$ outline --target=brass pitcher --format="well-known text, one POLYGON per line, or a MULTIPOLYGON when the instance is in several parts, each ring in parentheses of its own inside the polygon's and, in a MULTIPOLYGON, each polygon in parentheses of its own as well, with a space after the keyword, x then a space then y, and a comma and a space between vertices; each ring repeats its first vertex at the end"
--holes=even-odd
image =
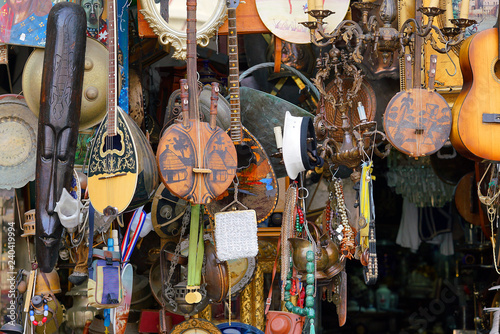
MULTIPOLYGON (((326 234, 322 234, 319 228, 314 224, 308 221, 308 225, 311 230, 311 235, 315 238, 316 248, 316 279, 328 279, 333 276, 325 273, 329 271, 330 268, 335 266, 339 260, 339 251, 337 246, 326 234)), ((292 247, 292 256, 293 264, 299 273, 303 274, 307 274, 306 266, 307 264, 306 255, 309 250, 313 250, 313 244, 308 240, 300 238, 289 238, 288 240, 292 247)))

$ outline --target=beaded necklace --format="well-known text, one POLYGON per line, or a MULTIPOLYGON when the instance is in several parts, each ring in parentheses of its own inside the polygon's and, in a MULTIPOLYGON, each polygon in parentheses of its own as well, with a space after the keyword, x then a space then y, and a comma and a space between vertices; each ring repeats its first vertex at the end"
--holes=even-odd
POLYGON ((30 305, 29 312, 29 316, 30 320, 34 326, 40 326, 44 325, 47 321, 48 314, 49 312, 49 308, 47 299, 43 296, 38 296, 38 295, 33 297, 31 302, 30 305), (39 309, 43 309, 43 318, 39 321, 35 320, 35 309, 39 311, 42 311, 39 309), (41 307, 43 304, 43 308, 41 307))
POLYGON ((346 256, 349 260, 353 258, 355 252, 356 246, 354 238, 355 236, 355 232, 351 226, 350 226, 347 214, 347 210, 345 205, 343 189, 342 181, 340 178, 336 178, 333 182, 334 182, 334 187, 335 195, 337 203, 337 211, 340 217, 342 227, 343 237, 340 245, 341 257, 340 261, 343 261, 346 256))
MULTIPOLYGON (((294 231, 293 232, 294 227, 295 213, 297 201, 298 194, 297 187, 297 182, 292 182, 286 192, 285 199, 285 205, 283 215, 281 231, 281 277, 281 281, 285 282, 287 273, 290 269, 290 245, 288 239, 293 237, 294 231)), ((284 293, 284 285, 281 286, 282 291, 281 295, 283 299, 284 293)))
POLYGON ((306 267, 307 272, 306 277, 306 282, 307 284, 305 289, 306 293, 305 303, 305 307, 296 306, 295 307, 291 301, 292 291, 292 283, 293 271, 291 270, 289 271, 285 285, 285 295, 284 293, 285 306, 289 312, 291 312, 301 316, 305 316, 309 319, 310 325, 310 334, 315 334, 315 328, 314 324, 315 318, 315 311, 314 307, 315 303, 314 297, 315 289, 315 256, 313 251, 309 250, 306 254, 306 258, 307 262, 306 267))
MULTIPOLYGON (((315 245, 311 244, 311 250, 306 252, 306 271, 307 271, 305 283, 307 284, 305 288, 305 306, 303 307, 294 305, 291 301, 291 295, 300 294, 301 289, 296 286, 295 280, 293 280, 293 266, 291 266, 286 277, 284 297, 285 306, 288 311, 301 316, 305 316, 309 319, 310 327, 310 334, 315 334, 315 328, 314 324, 315 318, 315 285, 316 257, 313 250, 315 245)), ((295 228, 296 236, 306 236, 311 240, 311 236, 306 226, 307 222, 305 218, 305 213, 300 204, 306 197, 299 197, 302 201, 297 201, 295 210, 296 214, 295 221, 295 228)), ((301 186, 298 190, 305 189, 301 186)))

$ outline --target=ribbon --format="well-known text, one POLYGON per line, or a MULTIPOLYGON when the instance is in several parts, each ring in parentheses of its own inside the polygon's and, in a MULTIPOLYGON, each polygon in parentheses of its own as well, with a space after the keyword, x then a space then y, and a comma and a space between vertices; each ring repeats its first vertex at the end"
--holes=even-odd
POLYGON ((363 251, 369 247, 369 227, 373 212, 372 213, 371 200, 371 182, 374 177, 371 175, 372 167, 372 160, 368 163, 364 162, 362 165, 361 179, 360 196, 360 217, 364 217, 365 224, 360 233, 361 238, 360 243, 363 251))
POLYGON ((122 259, 121 257, 122 265, 126 264, 129 260, 132 253, 134 249, 146 219, 146 213, 143 209, 143 205, 137 209, 135 211, 130 221, 125 235, 122 242, 121 249, 122 259), (137 221, 137 225, 133 233, 132 238, 130 238, 132 226, 134 225, 135 221, 137 221))

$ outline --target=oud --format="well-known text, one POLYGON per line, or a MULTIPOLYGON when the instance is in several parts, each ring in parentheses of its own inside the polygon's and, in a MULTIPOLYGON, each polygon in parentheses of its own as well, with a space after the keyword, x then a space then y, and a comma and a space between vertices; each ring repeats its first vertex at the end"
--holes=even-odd
POLYGON ((89 160, 88 183, 89 197, 96 211, 105 215, 116 215, 125 211, 135 209, 149 200, 159 182, 155 161, 154 154, 150 145, 143 133, 130 116, 123 111, 117 104, 117 96, 119 92, 117 78, 119 74, 117 64, 117 32, 115 28, 116 13, 114 0, 110 0, 107 5, 108 15, 108 45, 109 55, 107 113, 97 132, 91 148, 89 160))
POLYGON ((226 190, 233 180, 236 173, 237 163, 236 151, 228 135, 215 124, 215 115, 211 112, 211 124, 200 122, 198 100, 198 89, 196 61, 196 1, 187 0, 187 80, 181 79, 182 123, 174 124, 165 130, 158 144, 157 159, 161 179, 164 184, 173 194, 194 204, 207 204, 226 190))
MULTIPOLYGON (((240 0, 227 0, 228 20, 228 44, 229 66, 229 84, 231 115, 231 124, 228 132, 236 149, 238 162, 237 175, 238 201, 245 206, 256 211, 257 222, 261 222, 271 215, 276 205, 278 194, 278 189, 275 172, 265 151, 261 144, 241 123, 239 77, 239 66, 236 21, 236 9, 240 0)), ((208 212, 213 220, 215 214, 233 202, 234 198, 233 193, 225 192, 214 202, 210 203, 207 207, 208 212)))

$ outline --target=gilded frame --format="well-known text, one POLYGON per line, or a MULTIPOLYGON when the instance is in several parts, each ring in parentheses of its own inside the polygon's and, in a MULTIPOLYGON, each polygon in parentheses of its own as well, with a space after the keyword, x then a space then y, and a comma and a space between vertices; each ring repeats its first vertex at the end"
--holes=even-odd
MULTIPOLYGON (((186 59, 186 46, 187 35, 185 31, 176 30, 166 22, 160 14, 155 4, 155 0, 140 0, 142 9, 140 11, 151 28, 158 37, 159 43, 166 46, 171 46, 175 49, 172 57, 177 59, 184 60, 186 59)), ((220 26, 225 22, 227 15, 226 0, 216 0, 217 2, 216 7, 213 13, 205 23, 199 28, 197 28, 197 42, 200 46, 205 47, 209 44, 210 38, 216 34, 220 26)), ((213 0, 205 0, 208 1, 215 1, 213 0)))

